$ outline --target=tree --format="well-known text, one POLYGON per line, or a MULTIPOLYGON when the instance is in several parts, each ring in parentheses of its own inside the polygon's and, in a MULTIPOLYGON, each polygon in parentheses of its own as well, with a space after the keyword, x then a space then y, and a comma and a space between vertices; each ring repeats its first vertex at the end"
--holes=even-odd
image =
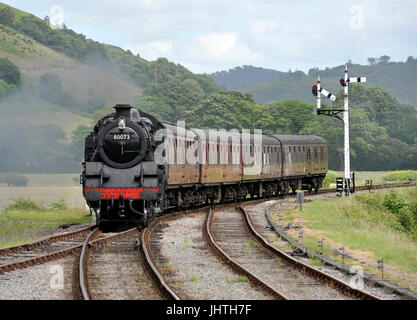
POLYGON ((256 123, 261 117, 263 113, 263 106, 257 104, 253 102, 251 95, 242 93, 235 91, 225 91, 206 96, 199 105, 184 111, 183 118, 188 126, 213 129, 226 129, 226 130, 243 128, 248 129, 252 129, 257 128, 256 123))
POLYGON ((0 10, 0 23, 12 27, 14 23, 15 14, 14 13, 12 9, 8 6, 7 6, 0 10))
POLYGON ((372 57, 371 57, 367 59, 368 63, 371 65, 375 65, 377 61, 377 59, 372 57))
POLYGON ((44 17, 44 21, 49 25, 50 25, 50 19, 48 15, 44 17))
POLYGON ((415 62, 416 60, 413 56, 409 56, 406 61, 406 63, 411 64, 415 62))
POLYGON ((298 134, 309 122, 313 121, 313 109, 312 105, 295 100, 284 100, 282 101, 269 103, 265 107, 265 111, 257 123, 257 126, 269 133, 298 134))
POLYGON ((72 132, 71 143, 71 147, 74 158, 77 162, 81 162, 83 158, 84 154, 84 151, 85 137, 92 132, 92 127, 81 124, 72 132))
POLYGON ((4 80, 6 83, 15 85, 16 86, 20 86, 21 82, 21 74, 20 69, 9 60, 6 58, 0 58, 0 79, 4 80))
POLYGON ((28 178, 24 176, 13 174, 7 174, 7 175, 1 178, 0 181, 4 181, 9 187, 24 186, 26 186, 28 182, 28 178))
POLYGON ((388 64, 391 58, 389 56, 385 55, 381 56, 379 59, 379 63, 384 64, 388 64))
POLYGON ((28 16, 24 16, 16 23, 15 28, 18 31, 26 35, 43 44, 46 44, 46 35, 50 29, 49 25, 44 21, 32 15, 28 16))
POLYGON ((198 82, 191 79, 181 82, 173 79, 166 82, 160 83, 154 83, 145 89, 145 95, 137 100, 134 104, 137 108, 154 115, 165 121, 174 122, 183 118, 184 111, 191 109, 199 104, 204 93, 200 87, 198 82))

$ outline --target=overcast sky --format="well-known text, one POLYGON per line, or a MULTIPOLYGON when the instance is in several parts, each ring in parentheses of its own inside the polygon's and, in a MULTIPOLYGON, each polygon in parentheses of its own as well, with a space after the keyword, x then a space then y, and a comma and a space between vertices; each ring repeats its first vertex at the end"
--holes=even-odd
POLYGON ((128 49, 150 61, 162 56, 181 64, 196 73, 212 72, 229 69, 239 65, 252 65, 284 71, 289 69, 306 71, 310 68, 341 65, 351 59, 355 63, 366 63, 367 57, 377 57, 386 54, 396 61, 404 61, 410 54, 417 58, 417 0, 351 0, 347 1, 315 0, 306 1, 300 0, 283 1, 275 0, 128 0, 10 0, 2 1, 8 4, 41 17, 48 15, 55 21, 60 21, 61 16, 68 27, 95 40, 128 49))

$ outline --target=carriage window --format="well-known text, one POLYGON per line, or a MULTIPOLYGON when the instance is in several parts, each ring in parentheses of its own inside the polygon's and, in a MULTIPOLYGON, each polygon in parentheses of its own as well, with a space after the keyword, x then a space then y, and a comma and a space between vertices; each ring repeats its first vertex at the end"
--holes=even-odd
POLYGON ((316 162, 318 160, 317 153, 317 149, 318 148, 314 147, 314 158, 316 162))

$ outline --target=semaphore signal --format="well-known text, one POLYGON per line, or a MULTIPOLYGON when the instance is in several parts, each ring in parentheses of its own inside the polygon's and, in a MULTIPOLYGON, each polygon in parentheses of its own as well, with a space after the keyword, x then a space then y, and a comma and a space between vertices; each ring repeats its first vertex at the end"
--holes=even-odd
POLYGON ((322 88, 321 87, 320 91, 323 95, 332 101, 335 101, 336 100, 336 96, 334 96, 334 95, 330 93, 326 90, 322 88))
POLYGON ((340 80, 341 85, 344 87, 344 119, 343 117, 344 125, 344 153, 345 175, 345 187, 346 187, 345 191, 346 195, 350 195, 351 192, 350 187, 351 174, 350 167, 350 152, 349 129, 349 116, 348 99, 348 95, 349 83, 359 83, 357 82, 366 83, 366 77, 356 77, 350 78, 348 74, 348 69, 346 63, 345 70, 345 78, 340 80))
POLYGON ((345 78, 340 79, 340 83, 344 89, 344 109, 321 109, 321 93, 332 101, 336 101, 336 97, 321 87, 320 81, 320 77, 318 77, 317 84, 312 87, 312 92, 317 98, 317 115, 325 115, 335 117, 343 121, 344 123, 344 164, 345 168, 344 172, 345 178, 345 191, 346 195, 350 195, 351 191, 350 153, 349 132, 349 119, 348 96, 349 83, 366 83, 366 77, 348 77, 348 69, 346 64, 345 69, 345 78), (343 112, 343 120, 339 115, 343 112))
POLYGON ((312 87, 312 92, 317 98, 317 110, 320 110, 321 108, 321 94, 332 101, 334 101, 336 100, 336 96, 335 96, 323 88, 321 87, 320 78, 321 77, 318 77, 317 84, 312 87))

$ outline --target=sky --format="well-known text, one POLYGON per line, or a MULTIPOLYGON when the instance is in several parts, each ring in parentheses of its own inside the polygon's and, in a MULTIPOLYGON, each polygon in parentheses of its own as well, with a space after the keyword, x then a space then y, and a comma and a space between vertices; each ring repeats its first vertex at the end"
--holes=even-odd
POLYGON ((250 65, 283 71, 294 70, 308 71, 312 67, 326 68, 343 64, 350 59, 355 63, 366 64, 368 57, 390 56, 393 61, 404 61, 410 56, 417 57, 417 0, 353 0, 345 1, 317 0, 313 1, 293 0, 289 1, 271 0, 115 0, 11 0, 4 3, 43 18, 47 15, 59 25, 63 20, 67 27, 94 40, 127 49, 150 61, 162 56, 176 63, 180 63, 195 73, 210 73, 245 65, 250 65))

